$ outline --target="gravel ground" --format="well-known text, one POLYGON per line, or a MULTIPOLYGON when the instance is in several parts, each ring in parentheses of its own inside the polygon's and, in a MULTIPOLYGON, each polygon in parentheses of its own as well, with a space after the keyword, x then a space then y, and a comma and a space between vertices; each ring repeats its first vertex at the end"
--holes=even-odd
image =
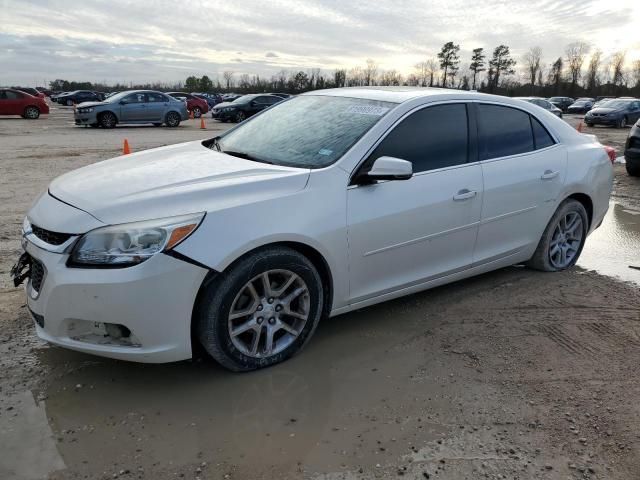
MULTIPOLYGON (((640 468, 640 379, 636 373, 640 357, 640 293, 637 285, 578 268, 553 275, 512 267, 324 321, 303 354, 274 368, 243 375, 227 373, 207 358, 167 365, 138 365, 94 357, 47 346, 37 339, 24 305, 23 291, 11 287, 7 272, 20 251, 18 232, 23 215, 33 199, 57 174, 119 154, 124 137, 134 150, 207 137, 227 126, 208 119, 208 132, 200 131, 198 121, 187 121, 178 129, 138 127, 107 131, 72 127, 70 110, 58 108, 41 120, 0 119, 0 456, 0 479, 228 479, 359 479, 384 478, 637 479, 640 468)), ((627 177, 622 166, 616 166, 615 202, 621 204, 632 220, 640 209, 640 181, 627 177)), ((590 129, 605 142, 620 149, 628 130, 590 129)))

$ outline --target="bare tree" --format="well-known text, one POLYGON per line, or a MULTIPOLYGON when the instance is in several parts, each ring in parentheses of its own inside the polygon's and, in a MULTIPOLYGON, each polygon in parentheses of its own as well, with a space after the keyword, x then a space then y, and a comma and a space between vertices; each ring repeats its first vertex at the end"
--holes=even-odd
POLYGON ((414 76, 416 77, 417 81, 416 85, 424 87, 427 85, 427 80, 429 76, 429 69, 427 61, 421 61, 414 66, 415 72, 414 76))
POLYGON ((233 85, 234 83, 233 79, 234 75, 234 72, 228 70, 223 72, 223 78, 225 82, 226 88, 226 89, 230 89, 233 85))
POLYGON ((542 54, 542 49, 537 46, 530 48, 528 52, 524 56, 524 62, 528 75, 528 79, 531 86, 531 93, 533 93, 535 84, 536 84, 536 79, 540 70, 540 65, 542 54))
POLYGON ((592 53, 587 70, 587 75, 586 86, 587 90, 593 92, 597 88, 600 83, 599 72, 602 60, 602 51, 598 49, 592 53))
POLYGON ((347 77, 347 86, 362 86, 366 85, 365 80, 365 75, 361 67, 357 66, 349 70, 347 77))
POLYGON ((335 87, 343 87, 346 85, 347 73, 345 69, 336 69, 334 72, 334 83, 335 87))
POLYGON ((622 86, 625 80, 624 71, 624 67, 626 52, 618 51, 613 56, 611 62, 612 67, 613 71, 613 77, 612 79, 614 86, 622 86))
POLYGON ((436 82, 437 84, 437 79, 438 69, 439 65, 437 60, 435 58, 431 58, 427 60, 427 72, 429 80, 428 87, 433 87, 436 82))
POLYGON ((377 63, 372 59, 367 59, 365 67, 363 71, 365 84, 368 86, 376 84, 376 79, 377 75, 378 67, 377 63))
POLYGON ((384 86, 398 86, 402 84, 402 75, 395 70, 389 70, 382 73, 380 81, 380 84, 384 86))
POLYGON ((571 81, 570 94, 574 94, 578 81, 581 76, 582 67, 587 53, 590 47, 584 42, 575 42, 568 45, 565 50, 566 60, 566 65, 568 68, 571 81))
POLYGON ((635 83, 634 84, 636 88, 640 87, 640 59, 633 61, 632 68, 632 73, 633 79, 635 83))

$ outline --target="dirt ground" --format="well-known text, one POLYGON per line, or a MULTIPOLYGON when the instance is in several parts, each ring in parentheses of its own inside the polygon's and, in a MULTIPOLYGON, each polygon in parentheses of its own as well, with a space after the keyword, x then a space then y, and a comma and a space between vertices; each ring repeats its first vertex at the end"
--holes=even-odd
MULTIPOLYGON (((591 270, 612 274, 607 267, 621 258, 623 272, 640 254, 640 180, 627 177, 622 165, 617 167, 610 226, 603 225, 604 247, 590 251, 584 267, 553 275, 512 267, 324 321, 305 351, 289 362, 251 374, 231 374, 207 358, 167 365, 139 365, 94 357, 46 345, 37 338, 25 307, 23 290, 12 288, 7 273, 20 252, 19 235, 21 221, 32 200, 58 174, 118 154, 126 137, 134 150, 207 137, 227 127, 208 118, 206 132, 193 120, 176 129, 137 127, 107 131, 73 127, 68 109, 58 108, 40 121, 0 118, 0 479, 314 479, 319 480, 391 478, 434 479, 638 479, 640 467, 640 292, 634 276, 624 281, 591 270), (593 267, 589 256, 611 259, 593 267)), ((603 142, 621 148, 628 130, 590 128, 603 142)))

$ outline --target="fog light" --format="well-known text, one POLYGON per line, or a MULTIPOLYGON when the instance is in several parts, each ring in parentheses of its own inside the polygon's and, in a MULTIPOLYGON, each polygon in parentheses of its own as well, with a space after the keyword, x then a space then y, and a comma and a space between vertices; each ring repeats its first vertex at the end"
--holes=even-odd
POLYGON ((107 334, 114 339, 117 340, 124 338, 128 338, 131 336, 131 332, 128 328, 124 326, 119 324, 105 323, 104 325, 107 334))

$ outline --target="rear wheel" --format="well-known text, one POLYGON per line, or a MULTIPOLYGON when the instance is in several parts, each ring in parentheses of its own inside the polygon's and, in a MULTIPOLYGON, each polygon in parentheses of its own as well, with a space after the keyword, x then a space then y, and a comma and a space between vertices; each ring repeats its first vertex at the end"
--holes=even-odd
POLYGON ((110 129, 115 127, 117 122, 117 119, 115 115, 111 112, 105 112, 101 114, 99 121, 100 125, 104 128, 106 128, 110 129))
POLYGON ((36 107, 34 106, 30 106, 25 108, 23 115, 24 118, 29 119, 35 119, 39 118, 40 114, 40 110, 36 107))
POLYGON ((174 112, 169 112, 166 117, 165 122, 168 127, 178 127, 181 121, 181 118, 178 113, 174 112))
POLYGON ((528 266, 537 270, 552 272, 564 270, 573 266, 577 262, 585 242, 588 230, 588 217, 584 206, 575 199, 566 199, 557 209, 548 224, 531 259, 527 262, 528 266))
POLYGON ((200 117, 202 113, 200 108, 198 107, 194 107, 192 111, 195 118, 200 118, 200 117))
POLYGON ((616 127, 617 128, 625 128, 627 125, 627 120, 626 116, 624 116, 617 122, 616 127))
POLYGON ((324 298, 322 281, 315 267, 305 256, 294 250, 284 247, 273 247, 251 253, 242 259, 205 288, 200 300, 196 315, 197 329, 199 340, 208 353, 223 366, 234 371, 247 371, 265 367, 284 361, 300 351, 312 335, 322 315, 324 298))
POLYGON ((625 165, 627 173, 631 176, 638 177, 640 176, 640 159, 635 160, 631 161, 630 159, 626 159, 626 165, 625 165))

